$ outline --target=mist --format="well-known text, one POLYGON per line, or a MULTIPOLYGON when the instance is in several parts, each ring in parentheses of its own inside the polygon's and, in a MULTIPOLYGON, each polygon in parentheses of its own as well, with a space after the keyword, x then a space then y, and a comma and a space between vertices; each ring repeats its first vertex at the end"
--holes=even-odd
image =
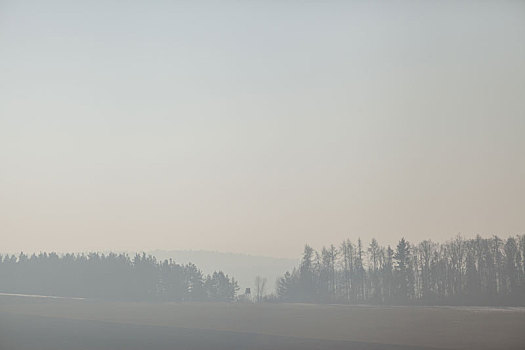
POLYGON ((0 349, 439 349, 522 349, 525 345, 525 140, 525 4, 518 1, 481 2, 477 1, 164 1, 2 1, 0 8, 0 349))

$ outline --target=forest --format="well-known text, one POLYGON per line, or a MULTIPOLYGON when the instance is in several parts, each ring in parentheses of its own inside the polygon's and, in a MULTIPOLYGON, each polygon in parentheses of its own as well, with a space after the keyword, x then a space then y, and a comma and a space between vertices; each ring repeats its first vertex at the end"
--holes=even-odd
POLYGON ((285 274, 277 283, 277 296, 279 301, 294 302, 359 304, 442 305, 525 305, 525 235, 515 237, 509 237, 505 240, 498 237, 466 239, 459 236, 445 243, 437 243, 427 240, 414 245, 402 238, 394 248, 381 246, 374 238, 366 248, 360 238, 356 243, 349 240, 342 242, 338 248, 332 245, 318 252, 308 245, 305 246, 300 266, 292 271, 285 274))
MULTIPOLYGON (((465 239, 459 236, 442 244, 428 240, 413 244, 402 238, 395 247, 382 246, 374 238, 366 247, 360 238, 355 242, 347 239, 337 247, 332 245, 317 251, 309 245, 305 246, 300 265, 277 280, 275 292, 256 299, 260 301, 319 303, 409 305, 525 305, 525 235, 503 239, 498 237, 465 239)), ((220 270, 206 275, 194 264, 179 265, 170 259, 159 261, 153 256, 142 253, 131 258, 126 254, 104 254, 91 252, 87 254, 72 254, 42 253, 29 256, 25 254, 0 256, 0 292, 11 293, 124 300, 187 301, 238 301, 238 282, 220 270)))
POLYGON ((233 301, 239 288, 235 279, 219 271, 206 276, 193 264, 180 265, 170 260, 159 261, 151 255, 137 254, 132 258, 125 254, 108 253, 70 254, 42 253, 29 256, 22 253, 18 256, 10 255, 0 256, 0 292, 27 294, 123 300, 195 301, 233 301))

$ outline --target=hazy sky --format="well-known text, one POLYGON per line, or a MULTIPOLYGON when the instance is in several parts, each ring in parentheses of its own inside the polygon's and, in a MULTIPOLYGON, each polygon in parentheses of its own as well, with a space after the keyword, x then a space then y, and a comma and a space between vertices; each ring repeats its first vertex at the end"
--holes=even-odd
POLYGON ((0 0, 0 251, 201 249, 296 257, 306 242, 318 247, 348 238, 394 243, 398 238, 446 240, 461 232, 464 236, 525 233, 525 2, 413 1, 409 2, 329 1, 19 1, 0 0))

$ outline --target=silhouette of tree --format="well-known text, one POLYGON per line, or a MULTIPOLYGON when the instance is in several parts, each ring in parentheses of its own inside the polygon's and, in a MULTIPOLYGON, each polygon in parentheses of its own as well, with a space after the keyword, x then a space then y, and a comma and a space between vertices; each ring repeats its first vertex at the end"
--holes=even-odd
POLYGON ((389 246, 383 247, 374 239, 369 243, 367 260, 359 238, 356 245, 347 239, 336 249, 333 245, 328 248, 323 247, 320 254, 307 244, 299 268, 285 274, 277 283, 277 294, 281 301, 295 302, 387 303, 417 304, 480 305, 525 305, 525 235, 503 239, 496 236, 484 239, 479 236, 473 239, 466 240, 459 236, 450 241, 440 244, 427 240, 413 246, 403 238, 398 243, 394 252, 389 246))
POLYGON ((66 254, 61 256, 52 252, 28 256, 21 252, 18 257, 12 255, 0 256, 0 292, 109 299, 124 300, 166 300, 170 301, 205 300, 230 301, 234 299, 238 290, 237 281, 220 271, 205 278, 200 270, 194 264, 180 265, 170 260, 159 262, 152 255, 136 254, 131 260, 128 255, 111 253, 107 255, 93 252, 87 254, 66 254))
POLYGON ((260 276, 256 276, 255 279, 255 298, 258 303, 262 302, 265 292, 267 279, 260 276))

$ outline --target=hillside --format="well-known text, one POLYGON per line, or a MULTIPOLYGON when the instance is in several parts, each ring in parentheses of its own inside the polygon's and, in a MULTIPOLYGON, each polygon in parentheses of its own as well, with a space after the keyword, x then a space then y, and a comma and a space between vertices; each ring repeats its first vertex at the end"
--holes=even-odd
POLYGON ((161 259, 171 259, 180 264, 193 263, 199 267, 205 274, 211 273, 217 270, 221 270, 233 277, 238 281, 240 288, 240 293, 244 293, 244 288, 253 287, 255 276, 259 276, 267 278, 267 292, 273 292, 276 280, 280 277, 287 271, 292 269, 298 264, 299 260, 248 255, 244 254, 228 253, 209 251, 175 250, 155 250, 147 253, 161 259))

